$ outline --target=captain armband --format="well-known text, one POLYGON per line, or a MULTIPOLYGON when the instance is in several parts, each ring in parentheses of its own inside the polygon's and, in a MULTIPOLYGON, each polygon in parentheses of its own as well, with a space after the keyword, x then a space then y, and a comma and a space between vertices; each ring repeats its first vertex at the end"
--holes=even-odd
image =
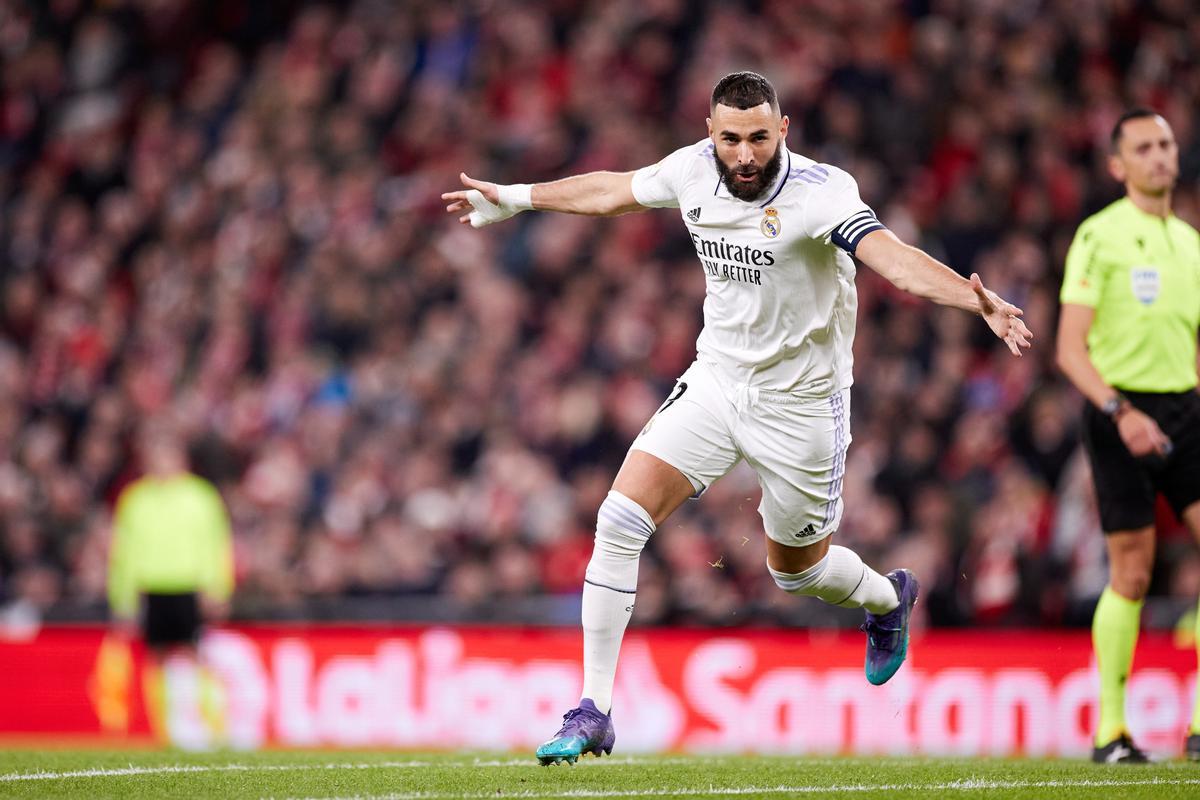
POLYGON ((867 234, 874 231, 885 229, 884 225, 878 220, 873 211, 868 208, 853 215, 836 227, 831 234, 831 240, 833 244, 850 254, 854 254, 858 245, 867 234))

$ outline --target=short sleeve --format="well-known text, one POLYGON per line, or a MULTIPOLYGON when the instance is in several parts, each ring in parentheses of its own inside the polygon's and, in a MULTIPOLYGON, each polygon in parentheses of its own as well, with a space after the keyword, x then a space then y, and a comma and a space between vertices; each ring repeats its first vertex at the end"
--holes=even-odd
POLYGON ((1066 256, 1063 282, 1060 294, 1060 302, 1094 307, 1098 305, 1103 287, 1103 273, 1097 258, 1098 238, 1091 226, 1085 223, 1078 229, 1066 256))
POLYGON ((679 149, 657 163, 635 171, 632 181, 632 189, 635 200, 641 205, 654 208, 679 208, 679 196, 688 171, 697 158, 695 145, 679 149))
POLYGON ((868 233, 885 227, 878 219, 872 209, 861 200, 856 181, 844 170, 824 165, 814 165, 800 174, 810 176, 809 183, 820 179, 822 173, 828 173, 828 179, 818 185, 810 195, 805 208, 805 226, 810 237, 832 244, 853 255, 859 243, 868 233))

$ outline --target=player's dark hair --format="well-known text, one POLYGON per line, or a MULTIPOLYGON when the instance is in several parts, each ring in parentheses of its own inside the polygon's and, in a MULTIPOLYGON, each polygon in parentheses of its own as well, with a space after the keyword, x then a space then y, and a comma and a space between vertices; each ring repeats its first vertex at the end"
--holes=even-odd
POLYGON ((1131 120, 1147 118, 1152 118, 1160 116, 1158 112, 1145 107, 1137 107, 1125 111, 1118 119, 1115 123, 1111 131, 1110 138, 1110 148, 1113 153, 1117 152, 1123 131, 1123 127, 1125 123, 1131 120))
POLYGON ((755 107, 765 102, 769 104, 773 111, 778 113, 779 107, 776 92, 768 80, 761 75, 747 70, 729 74, 719 80, 713 90, 710 107, 710 111, 719 104, 743 110, 755 107))

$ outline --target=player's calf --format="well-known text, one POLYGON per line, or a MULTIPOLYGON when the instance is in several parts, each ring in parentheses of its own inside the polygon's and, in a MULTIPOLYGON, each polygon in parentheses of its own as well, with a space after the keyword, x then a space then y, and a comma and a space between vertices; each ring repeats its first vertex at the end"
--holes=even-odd
POLYGON ((857 554, 847 548, 832 545, 822 561, 799 573, 783 573, 767 566, 779 587, 792 594, 816 597, 838 607, 863 607, 868 615, 862 629, 868 636, 865 669, 868 680, 875 685, 882 684, 892 677, 906 658, 911 611, 917 600, 919 583, 909 570, 896 570, 886 576, 881 575, 865 564, 857 554))
POLYGON ((899 602, 893 583, 866 565, 857 554, 848 548, 832 545, 823 559, 801 573, 784 573, 767 566, 777 585, 787 593, 816 597, 832 605, 850 608, 862 607, 873 613, 884 614, 896 608, 899 602))

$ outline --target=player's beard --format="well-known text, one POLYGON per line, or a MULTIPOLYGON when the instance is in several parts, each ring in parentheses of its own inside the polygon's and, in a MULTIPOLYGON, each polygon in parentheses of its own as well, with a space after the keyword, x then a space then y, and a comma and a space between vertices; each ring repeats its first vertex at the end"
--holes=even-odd
POLYGON ((718 173, 729 192, 737 199, 748 202, 759 198, 769 186, 773 184, 779 173, 782 165, 782 150, 783 140, 781 139, 772 157, 764 166, 755 168, 757 175, 755 180, 748 182, 737 182, 736 177, 738 170, 729 168, 721 159, 714 154, 714 159, 718 173))

